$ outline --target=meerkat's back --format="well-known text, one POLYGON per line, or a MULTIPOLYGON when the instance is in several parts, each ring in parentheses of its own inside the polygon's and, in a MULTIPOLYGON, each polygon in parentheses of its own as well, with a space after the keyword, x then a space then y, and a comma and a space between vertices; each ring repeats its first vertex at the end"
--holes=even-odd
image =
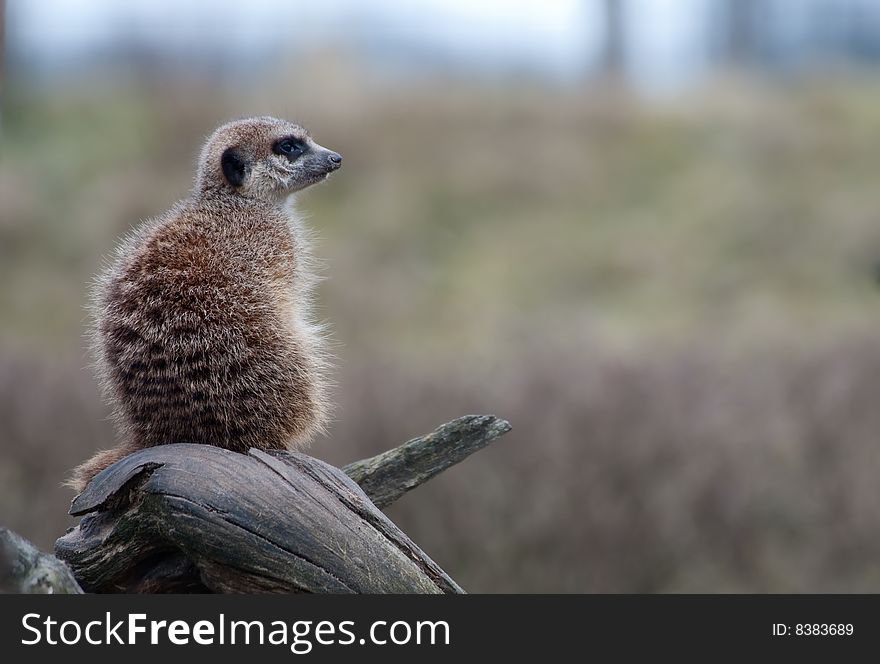
POLYGON ((101 279, 95 297, 95 344, 100 376, 114 408, 121 438, 118 448, 99 454, 75 471, 73 485, 81 490, 92 476, 114 461, 142 447, 181 442, 209 444, 243 452, 250 448, 278 449, 306 443, 324 424, 329 412, 324 375, 325 362, 321 341, 310 318, 311 277, 307 247, 291 208, 286 203, 289 194, 323 179, 341 164, 340 156, 315 144, 302 128, 270 117, 234 122, 219 128, 204 147, 194 194, 161 217, 148 222, 119 249, 115 263, 101 279))

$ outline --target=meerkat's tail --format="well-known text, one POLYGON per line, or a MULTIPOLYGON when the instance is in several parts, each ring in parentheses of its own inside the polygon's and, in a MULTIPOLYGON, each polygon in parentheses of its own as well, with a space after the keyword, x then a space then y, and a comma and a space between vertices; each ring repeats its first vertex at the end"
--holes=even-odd
POLYGON ((112 449, 99 451, 88 460, 75 468, 68 479, 63 484, 74 489, 77 493, 81 493, 92 479, 101 471, 137 450, 139 448, 126 444, 122 444, 112 449))

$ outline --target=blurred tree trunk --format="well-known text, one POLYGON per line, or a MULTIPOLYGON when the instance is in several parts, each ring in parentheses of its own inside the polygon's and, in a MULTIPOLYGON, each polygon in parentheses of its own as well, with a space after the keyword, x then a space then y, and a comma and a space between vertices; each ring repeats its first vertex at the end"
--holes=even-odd
POLYGON ((604 0, 605 20, 605 36, 601 67, 603 76, 607 79, 616 81, 622 79, 625 72, 627 40, 626 21, 625 13, 626 9, 624 0, 604 0))
POLYGON ((745 66, 753 63, 756 58, 758 46, 758 13, 761 3, 767 0, 725 0, 724 15, 726 26, 724 40, 725 56, 728 62, 736 66, 745 66))
POLYGON ((5 36, 6 4, 5 0, 0 0, 0 130, 2 130, 4 102, 5 88, 5 55, 6 43, 5 36))

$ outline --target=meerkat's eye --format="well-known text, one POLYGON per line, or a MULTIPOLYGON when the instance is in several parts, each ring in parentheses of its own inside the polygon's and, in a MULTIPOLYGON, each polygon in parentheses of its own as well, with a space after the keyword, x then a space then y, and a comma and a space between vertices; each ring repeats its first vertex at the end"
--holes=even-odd
POLYGON ((273 150, 276 154, 286 156, 290 159, 294 159, 305 153, 305 145, 300 141, 290 138, 283 139, 275 143, 273 150))

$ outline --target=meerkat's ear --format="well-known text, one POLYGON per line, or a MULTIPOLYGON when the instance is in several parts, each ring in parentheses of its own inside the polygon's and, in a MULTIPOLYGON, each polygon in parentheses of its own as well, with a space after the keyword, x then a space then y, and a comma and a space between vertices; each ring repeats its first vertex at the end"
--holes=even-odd
POLYGON ((225 150, 221 157, 221 165, 223 173, 230 185, 237 188, 241 186, 251 171, 250 165, 244 157, 236 148, 232 147, 225 150))

